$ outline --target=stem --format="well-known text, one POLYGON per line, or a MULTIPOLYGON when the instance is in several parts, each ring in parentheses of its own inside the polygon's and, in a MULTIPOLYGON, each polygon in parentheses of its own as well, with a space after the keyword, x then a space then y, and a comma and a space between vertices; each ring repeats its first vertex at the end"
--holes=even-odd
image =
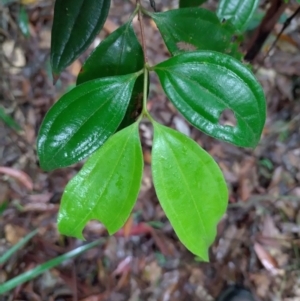
POLYGON ((138 16, 138 20, 140 25, 141 35, 141 42, 143 50, 144 57, 144 61, 146 65, 148 62, 147 52, 146 45, 145 36, 143 20, 141 7, 140 0, 137 0, 138 16))
POLYGON ((139 5, 137 5, 135 9, 131 15, 130 16, 128 20, 128 22, 132 22, 133 18, 135 17, 139 10, 139 5))
POLYGON ((149 113, 147 109, 147 105, 148 91, 149 73, 148 69, 148 65, 146 64, 145 63, 144 70, 144 75, 143 92, 143 106, 142 113, 141 115, 145 116, 152 122, 154 121, 152 117, 149 113))

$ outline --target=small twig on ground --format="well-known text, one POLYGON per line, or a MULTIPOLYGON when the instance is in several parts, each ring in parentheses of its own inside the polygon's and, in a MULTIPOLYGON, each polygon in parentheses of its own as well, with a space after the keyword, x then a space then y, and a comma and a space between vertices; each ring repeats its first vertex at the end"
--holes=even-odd
POLYGON ((246 46, 247 51, 244 59, 249 62, 253 62, 257 55, 260 51, 263 45, 270 33, 273 29, 278 20, 285 8, 286 8, 287 4, 281 0, 272 0, 271 5, 268 10, 260 25, 256 30, 254 34, 247 47, 246 46))
POLYGON ((282 28, 276 37, 276 39, 275 39, 265 55, 263 59, 263 63, 265 60, 269 55, 271 51, 275 46, 280 38, 285 29, 290 25, 292 20, 293 20, 300 11, 300 5, 297 10, 288 18, 287 18, 282 27, 282 28))

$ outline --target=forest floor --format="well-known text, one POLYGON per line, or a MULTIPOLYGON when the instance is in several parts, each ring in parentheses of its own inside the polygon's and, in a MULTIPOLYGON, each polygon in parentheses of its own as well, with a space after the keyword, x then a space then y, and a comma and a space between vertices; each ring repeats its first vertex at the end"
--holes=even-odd
MULTIPOLYGON (((259 301, 300 301, 300 84, 300 16, 294 19, 266 60, 262 59, 282 25, 282 21, 294 12, 298 5, 290 3, 267 41, 255 64, 256 76, 264 88, 268 106, 268 115, 261 141, 255 150, 243 149, 218 141, 205 135, 188 124, 167 99, 156 77, 151 77, 150 93, 148 106, 153 116, 159 121, 189 135, 213 156, 219 164, 225 176, 230 193, 228 212, 219 224, 217 237, 210 250, 210 263, 202 263, 184 248, 174 233, 159 204, 153 188, 151 176, 151 155, 152 127, 145 121, 141 126, 145 166, 142 188, 132 215, 123 232, 110 237, 102 225, 92 220, 85 229, 85 236, 88 242, 103 237, 103 243, 87 252, 52 269, 0 297, 1 301, 23 300, 42 301, 103 301, 143 300, 160 301, 213 301, 226 285, 239 284, 248 287, 259 301)), ((55 86, 53 86, 49 62, 50 37, 53 14, 53 0, 22 0, 29 17, 29 32, 26 38, 19 29, 18 13, 21 5, 18 1, 4 1, 0 6, 0 101, 5 110, 21 127, 21 131, 13 130, 0 120, 0 256, 34 228, 40 231, 25 246, 0 267, 0 284, 46 261, 86 243, 72 238, 61 237, 57 231, 56 220, 60 199, 67 182, 78 172, 83 163, 46 173, 38 167, 35 143, 39 127, 46 112, 63 93, 72 88, 86 54, 76 61, 63 73, 55 86)), ((133 1, 113 0, 110 15, 98 39, 104 38, 127 20, 133 9, 133 1)), ((153 22, 145 17, 148 54, 151 65, 166 59, 169 54, 153 22)), ((159 11, 177 7, 177 1, 156 0, 159 11)), ((208 1, 208 6, 213 9, 215 1, 208 1)), ((263 3, 261 13, 267 8, 263 3)))

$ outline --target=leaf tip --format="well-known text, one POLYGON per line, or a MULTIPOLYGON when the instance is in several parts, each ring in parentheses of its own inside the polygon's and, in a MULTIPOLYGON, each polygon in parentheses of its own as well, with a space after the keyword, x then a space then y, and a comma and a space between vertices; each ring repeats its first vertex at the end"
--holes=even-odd
POLYGON ((59 78, 60 74, 57 74, 53 72, 52 74, 53 78, 53 84, 54 86, 59 78))
POLYGON ((197 260, 201 260, 203 262, 208 262, 210 261, 209 256, 208 248, 205 250, 203 250, 196 252, 193 253, 197 256, 197 260))

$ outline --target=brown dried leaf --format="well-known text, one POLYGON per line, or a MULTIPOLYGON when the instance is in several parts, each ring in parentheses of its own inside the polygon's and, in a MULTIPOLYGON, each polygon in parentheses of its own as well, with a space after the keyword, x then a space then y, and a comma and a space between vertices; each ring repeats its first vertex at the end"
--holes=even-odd
POLYGON ((123 228, 124 233, 124 237, 127 238, 130 236, 131 231, 133 224, 133 219, 132 215, 130 215, 125 224, 123 228))
POLYGON ((25 229, 15 225, 10 224, 6 224, 4 229, 5 233, 5 237, 6 239, 10 244, 14 245, 20 241, 26 234, 26 233, 25 229))
POLYGON ((282 274, 283 271, 278 269, 278 264, 274 257, 271 256, 270 253, 265 250, 259 243, 255 243, 254 245, 254 249, 257 256, 262 264, 271 274, 275 276, 276 275, 282 274))
POLYGON ((7 175, 16 179, 17 180, 30 191, 33 190, 33 183, 30 177, 24 172, 13 168, 7 167, 0 167, 0 173, 7 175))

